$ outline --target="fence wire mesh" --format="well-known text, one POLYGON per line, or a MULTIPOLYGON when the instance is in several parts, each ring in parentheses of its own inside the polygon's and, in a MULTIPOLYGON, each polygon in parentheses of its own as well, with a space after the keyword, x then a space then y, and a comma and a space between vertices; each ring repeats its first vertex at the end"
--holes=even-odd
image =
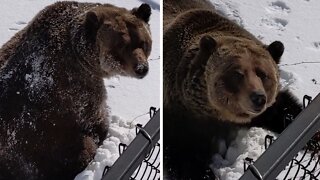
MULTIPOLYGON (((160 145, 158 142, 155 146, 141 163, 139 166, 130 178, 130 180, 150 180, 161 179, 159 178, 160 174, 160 163, 159 159, 160 151, 160 145)), ((122 145, 125 146, 124 148, 126 148, 127 145, 122 145)))
MULTIPOLYGON (((129 180, 160 180, 160 143, 156 142, 152 148, 141 149, 144 147, 140 147, 132 143, 129 145, 122 143, 119 144, 118 148, 120 157, 125 153, 129 146, 138 149, 140 148, 142 152, 143 151, 146 155, 133 173, 129 175, 129 180)), ((145 141, 152 141, 153 137, 150 137, 149 133, 143 128, 141 124, 137 124, 136 127, 136 134, 137 136, 140 132, 141 133, 145 136, 145 141)), ((102 179, 109 179, 105 177, 107 175, 109 170, 114 166, 116 166, 116 163, 120 163, 117 160, 114 165, 111 167, 107 166, 105 167, 102 179)), ((155 115, 157 113, 156 108, 152 107, 151 107, 149 112, 151 120, 155 115)), ((137 157, 135 157, 135 154, 131 154, 132 158, 136 161, 139 161, 137 157)), ((120 169, 116 170, 119 171, 123 171, 120 169)), ((150 145, 152 144, 154 143, 150 143, 150 145)), ((128 168, 130 167, 126 167, 126 169, 128 168)), ((121 179, 123 178, 118 178, 121 179)))
MULTIPOLYGON (((283 171, 282 170, 276 179, 286 180, 305 179, 316 180, 320 179, 320 131, 318 131, 306 144, 302 150, 290 161, 283 171)), ((275 137, 268 135, 265 138, 265 148, 267 151, 269 146, 275 141, 275 137)), ((252 164, 255 162, 250 157, 244 158, 244 168, 245 172, 248 168, 248 164, 252 164)), ((311 96, 304 96, 303 101, 303 108, 310 104, 311 100, 311 96)), ((284 117, 284 122, 293 122, 292 115, 288 114, 284 117)), ((255 177, 258 179, 260 177, 255 177)))

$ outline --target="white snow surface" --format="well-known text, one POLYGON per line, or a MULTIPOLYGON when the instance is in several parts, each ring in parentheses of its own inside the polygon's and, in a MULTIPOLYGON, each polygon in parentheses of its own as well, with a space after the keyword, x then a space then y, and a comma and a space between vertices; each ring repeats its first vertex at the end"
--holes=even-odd
MULTIPOLYGON (((108 95, 107 103, 110 108, 110 127, 108 135, 102 146, 98 148, 95 158, 86 169, 75 177, 76 180, 101 180, 103 169, 107 166, 111 166, 119 156, 118 147, 119 143, 129 144, 135 138, 135 124, 139 123, 145 125, 149 119, 148 111, 151 106, 160 108, 160 20, 160 7, 159 0, 78 0, 78 2, 92 2, 107 3, 126 8, 131 9, 135 7, 139 7, 142 3, 147 3, 151 5, 152 9, 152 14, 149 22, 153 41, 152 50, 149 63, 149 72, 147 76, 140 80, 132 78, 120 77, 114 77, 109 79, 105 79, 105 83, 108 95)), ((0 46, 6 42, 17 32, 26 26, 29 21, 42 9, 46 6, 58 1, 56 0, 1 0, 0 13, 1 22, 0 31, 0 46)), ((33 78, 34 80, 29 82, 37 81, 37 78, 33 78)), ((32 78, 26 75, 26 79, 32 78)))
POLYGON ((238 179, 243 174, 244 168, 243 160, 248 157, 249 157, 255 160, 262 154, 265 150, 264 144, 266 135, 270 135, 276 137, 276 135, 270 131, 265 130, 261 128, 256 128, 254 127, 249 130, 245 129, 239 131, 236 139, 231 143, 229 147, 225 153, 225 158, 218 154, 213 155, 211 168, 213 169, 216 175, 222 179, 227 179, 225 180, 234 179, 238 179))
MULTIPOLYGON (((320 28, 320 1, 312 0, 265 0, 261 1, 251 0, 210 0, 215 6, 217 11, 236 22, 260 39, 264 43, 268 44, 276 40, 282 41, 285 46, 285 51, 282 57, 280 65, 281 84, 283 89, 289 88, 301 101, 305 94, 315 97, 320 91, 320 34, 318 33, 320 28)), ((226 151, 226 156, 223 157, 219 154, 215 154, 212 158, 212 162, 211 167, 221 180, 232 180, 239 179, 243 173, 243 161, 247 156, 255 160, 265 151, 264 146, 264 139, 267 134, 277 136, 276 134, 260 128, 250 128, 252 129, 240 131, 235 141, 230 145, 226 151)), ((279 177, 283 177, 285 173, 280 173, 279 177)))

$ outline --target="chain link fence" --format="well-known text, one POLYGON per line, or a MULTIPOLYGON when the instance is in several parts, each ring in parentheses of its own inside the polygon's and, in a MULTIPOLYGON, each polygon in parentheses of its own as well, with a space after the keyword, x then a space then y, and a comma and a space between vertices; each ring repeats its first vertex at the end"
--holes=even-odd
POLYGON ((245 174, 239 179, 244 180, 264 179, 262 180, 281 179, 285 180, 304 179, 308 179, 313 180, 320 179, 320 101, 320 93, 313 101, 310 96, 305 96, 303 102, 304 109, 297 117, 294 121, 289 117, 293 117, 289 114, 283 119, 287 121, 292 121, 291 125, 276 139, 272 136, 267 135, 265 139, 265 146, 266 150, 255 162, 248 156, 244 161, 244 166, 245 174))
POLYGON ((134 180, 160 180, 160 146, 159 142, 160 136, 160 110, 155 110, 157 108, 151 107, 149 113, 151 118, 147 124, 143 128, 141 124, 136 125, 136 136, 134 140, 128 145, 121 143, 118 148, 120 156, 117 160, 112 167, 106 167, 103 174, 102 180, 127 180, 125 179, 134 180))

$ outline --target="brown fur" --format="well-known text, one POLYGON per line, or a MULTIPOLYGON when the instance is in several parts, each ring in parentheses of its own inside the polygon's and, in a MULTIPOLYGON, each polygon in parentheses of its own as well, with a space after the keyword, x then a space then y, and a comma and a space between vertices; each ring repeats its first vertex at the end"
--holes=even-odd
POLYGON ((117 74, 141 78, 145 76, 148 70, 147 59, 151 50, 151 39, 147 21, 150 15, 150 7, 145 4, 131 11, 106 4, 67 2, 59 2, 45 8, 30 22, 28 26, 19 32, 0 49, 0 168, 0 179, 73 179, 77 173, 84 169, 94 156, 97 146, 101 144, 107 134, 108 123, 107 121, 108 111, 105 103, 106 95, 103 78, 117 74))
POLYGON ((164 35, 163 44, 164 60, 163 64, 164 68, 163 84, 164 110, 164 165, 172 179, 215 179, 214 174, 210 172, 208 165, 211 153, 220 152, 220 140, 224 139, 227 145, 235 135, 239 125, 251 122, 252 118, 257 116, 274 103, 279 90, 279 76, 277 64, 283 52, 283 46, 281 42, 274 42, 269 47, 265 45, 247 31, 229 20, 217 14, 208 1, 190 0, 186 3, 178 3, 181 1, 164 0, 164 35), (251 97, 252 93, 259 93, 266 97, 262 107, 257 110, 251 97))
POLYGON ((176 17, 178 15, 186 11, 193 9, 204 9, 213 10, 214 8, 214 6, 207 0, 166 0, 164 3, 164 9, 163 7, 164 13, 164 26, 168 25, 168 23, 172 22, 176 17))
MULTIPOLYGON (((203 112, 218 119, 242 123, 249 122, 251 118, 258 114, 252 114, 248 112, 249 104, 246 99, 239 98, 249 98, 248 94, 257 89, 265 90, 268 97, 266 107, 271 105, 274 101, 278 90, 278 72, 276 64, 263 44, 245 30, 228 20, 220 16, 213 11, 196 9, 181 13, 178 17, 165 27, 164 38, 164 105, 169 107, 172 101, 180 101, 182 105, 186 106, 196 113, 204 114, 203 112), (200 80, 199 84, 191 84, 195 74, 190 74, 192 67, 193 59, 199 50, 199 45, 200 39, 205 35, 209 35, 217 42, 217 46, 213 55, 205 62, 203 72, 197 75, 200 80), (238 65, 245 76, 245 83, 241 88, 241 92, 237 93, 230 93, 225 90, 221 80, 229 64, 238 65), (257 68, 263 70, 268 76, 268 81, 265 85, 256 74, 257 68), (200 98, 195 94, 199 93, 206 96, 200 98), (194 87, 199 85, 199 89, 194 87), (207 17, 200 19, 198 17, 207 17)), ((164 17, 171 16, 166 14, 164 17)))

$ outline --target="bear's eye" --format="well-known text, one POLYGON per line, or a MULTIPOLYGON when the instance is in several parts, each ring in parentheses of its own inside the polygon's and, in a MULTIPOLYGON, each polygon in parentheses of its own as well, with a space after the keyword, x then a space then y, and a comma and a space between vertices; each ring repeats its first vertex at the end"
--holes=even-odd
POLYGON ((266 73, 262 71, 262 70, 257 68, 256 71, 257 76, 263 81, 267 79, 267 77, 266 73))
POLYGON ((147 45, 144 41, 140 41, 138 45, 138 48, 144 49, 142 50, 145 51, 147 50, 147 45))
POLYGON ((233 78, 236 80, 240 81, 244 79, 244 75, 241 71, 237 70, 232 73, 233 74, 233 78))
POLYGON ((241 71, 236 69, 236 70, 227 71, 227 73, 226 73, 222 76, 222 80, 224 84, 226 90, 232 93, 236 93, 239 92, 240 88, 242 85, 244 81, 245 76, 244 75, 241 71))

